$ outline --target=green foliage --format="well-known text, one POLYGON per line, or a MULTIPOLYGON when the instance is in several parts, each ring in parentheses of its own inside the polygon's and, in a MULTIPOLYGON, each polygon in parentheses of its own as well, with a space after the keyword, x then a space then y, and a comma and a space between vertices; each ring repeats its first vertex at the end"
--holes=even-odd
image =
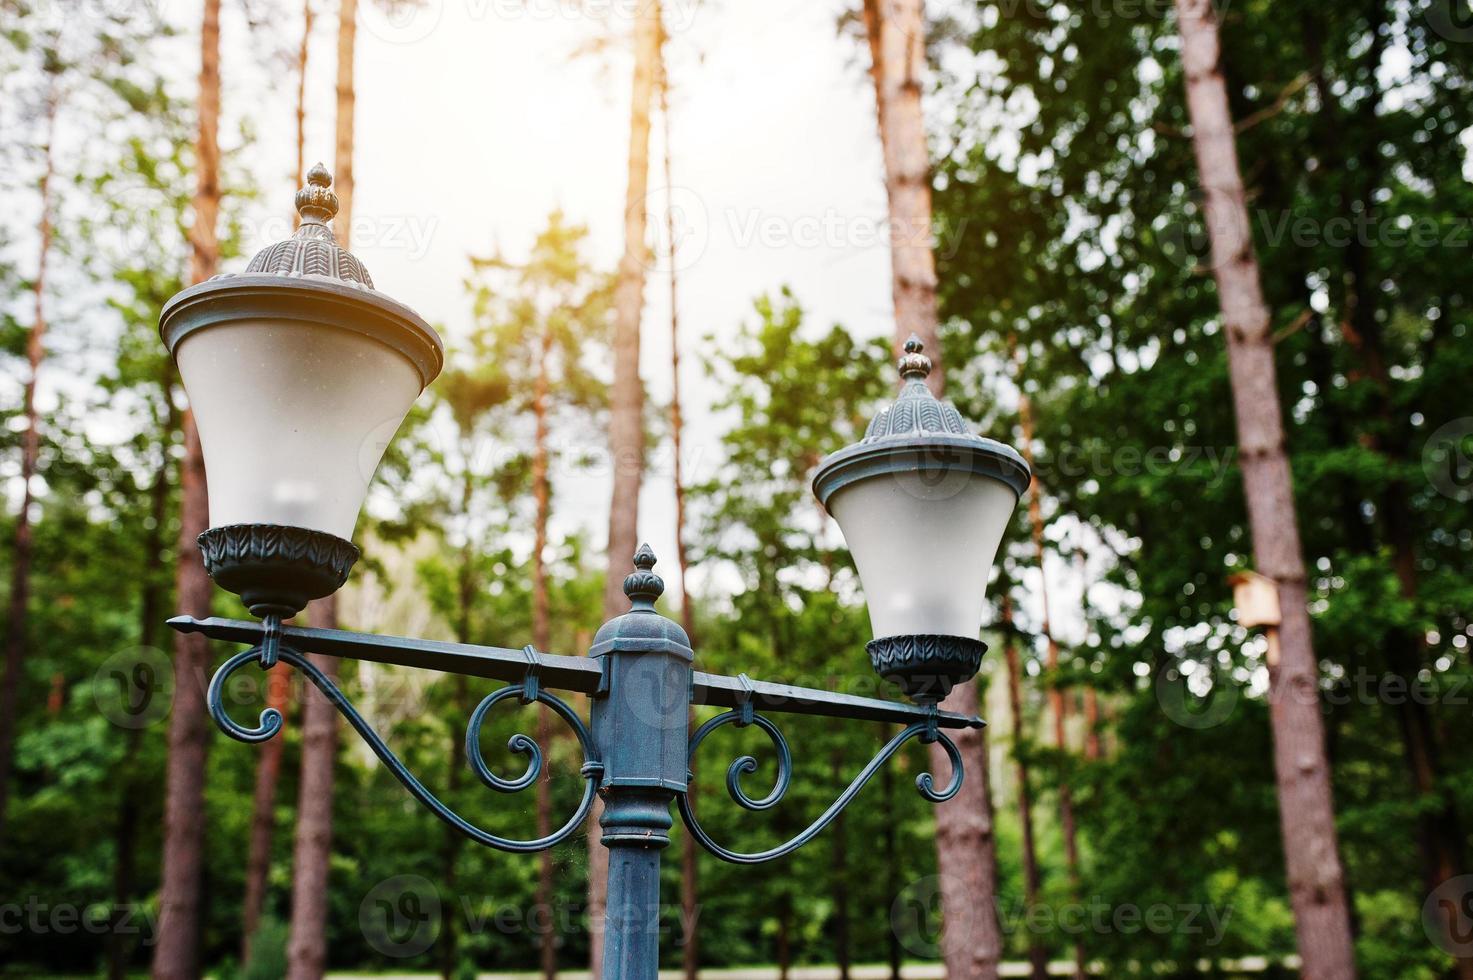
POLYGON ((239 973, 239 980, 270 980, 284 976, 287 968, 287 947, 289 931, 285 923, 273 917, 267 917, 261 922, 252 941, 249 964, 239 973))
MULTIPOLYGON (((1252 565, 1222 338, 1177 53, 1176 25, 1167 5, 1132 8, 1057 4, 1044 16, 985 4, 939 93, 957 105, 944 138, 936 204, 943 243, 940 281, 951 362, 970 366, 951 390, 1001 430, 1014 422, 994 395, 1020 384, 1032 397, 1051 552, 1114 552, 1081 644, 1066 652, 1061 676, 1089 677, 1117 713, 1118 753, 1082 769, 1079 813, 1086 846, 1085 885, 1137 904, 1166 895, 1230 903, 1236 911, 1224 942, 1211 950, 1190 935, 1091 935, 1086 946, 1118 963, 1148 955, 1177 959, 1246 950, 1290 952, 1265 709, 1263 647, 1233 621, 1226 574, 1252 565), (1162 712, 1162 680, 1180 672, 1233 707, 1219 725, 1175 724, 1162 712)), ((1417 818, 1451 801, 1467 819, 1467 757, 1445 750, 1439 786, 1419 799, 1405 763, 1404 727, 1418 709, 1381 686, 1421 682, 1443 748, 1459 745, 1468 718, 1449 695, 1468 679, 1470 540, 1443 475, 1422 473, 1433 432, 1467 413, 1448 383, 1470 368, 1465 286, 1453 272, 1469 187, 1460 135, 1473 123, 1466 98, 1469 48, 1441 36, 1433 14, 1379 1, 1349 9, 1291 2, 1221 6, 1223 53, 1255 240, 1277 344, 1277 363, 1320 655, 1343 856, 1362 931, 1359 952, 1366 975, 1401 975, 1408 962, 1430 962, 1427 936, 1376 912, 1395 894, 1409 922, 1426 891, 1417 818), (1407 66, 1394 82, 1385 67, 1393 47, 1407 66)), ((1034 560, 1016 544, 1007 562, 1014 573, 1034 560)))

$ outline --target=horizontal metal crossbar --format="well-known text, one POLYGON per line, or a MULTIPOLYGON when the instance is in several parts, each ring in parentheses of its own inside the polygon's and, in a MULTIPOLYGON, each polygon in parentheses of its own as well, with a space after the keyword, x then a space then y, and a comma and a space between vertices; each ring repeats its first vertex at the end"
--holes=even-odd
MULTIPOLYGON (((282 626, 281 643, 300 651, 518 683, 527 675, 528 655, 524 650, 297 626, 282 626)), ((905 724, 923 721, 931 714, 926 707, 817 689, 761 681, 695 671, 692 680, 692 704, 736 709, 746 700, 759 711, 905 724)), ((594 659, 536 652, 540 683, 545 687, 592 695, 599 689, 601 666, 594 659)), ((170 626, 183 633, 199 633, 216 640, 256 645, 263 641, 266 629, 261 622, 182 616, 169 620, 170 626)), ((985 724, 979 717, 943 711, 936 713, 937 727, 949 729, 978 728, 985 724)))

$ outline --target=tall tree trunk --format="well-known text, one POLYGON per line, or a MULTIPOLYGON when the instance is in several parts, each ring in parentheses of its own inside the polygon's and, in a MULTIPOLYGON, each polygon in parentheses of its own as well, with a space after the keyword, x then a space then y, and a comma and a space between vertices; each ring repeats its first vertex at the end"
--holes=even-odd
POLYGON ((862 14, 871 55, 871 77, 874 84, 890 226, 893 304, 896 317, 894 351, 897 358, 911 333, 919 337, 934 367, 927 381, 938 398, 944 387, 944 360, 936 313, 937 278, 931 229, 932 209, 929 158, 921 98, 925 59, 925 29, 923 0, 863 0, 862 14))
MULTIPOLYGON (((686 520, 686 492, 683 468, 683 424, 680 377, 680 344, 677 246, 675 213, 669 202, 674 187, 671 142, 670 82, 668 64, 661 57, 659 94, 663 142, 664 181, 667 193, 666 228, 669 249, 671 365, 672 390, 670 412, 672 435, 675 512, 675 533, 681 606, 681 624, 695 647, 694 606, 689 590, 689 556, 685 538, 686 520)), ((682 954, 685 980, 697 980, 699 967, 698 894, 697 842, 686 832, 682 837, 681 868, 681 908, 684 927, 682 954)), ((696 793, 694 761, 690 765, 692 778, 687 791, 688 802, 694 806, 696 793)))
MULTIPOLYGON (((293 859, 293 891, 288 943, 288 980, 318 980, 325 972, 327 953, 328 883, 332 833, 332 799, 337 723, 336 709, 313 687, 307 687, 302 710, 302 743, 298 810, 293 859)), ((355 104, 354 67, 357 0, 340 0, 335 129, 334 187, 340 207, 333 220, 336 238, 345 249, 351 249, 353 197, 354 111, 355 104)), ((337 596, 331 596, 308 604, 308 624, 318 628, 337 628, 337 596)), ((337 658, 312 654, 312 662, 335 682, 339 667, 337 658)))
MULTIPOLYGON (((278 736, 261 745, 253 797, 253 806, 242 916, 242 945, 240 959, 242 965, 250 964, 252 944, 261 919, 268 885, 277 790, 286 741, 278 736)), ((305 158, 306 86, 310 41, 314 18, 310 0, 303 0, 303 26, 298 52, 295 121, 296 187, 305 187, 305 158)), ((267 676, 267 705, 281 711, 284 722, 289 710, 290 677, 286 669, 273 669, 267 676)), ((293 209, 293 225, 300 224, 300 215, 293 209)))
POLYGON ((333 221, 337 239, 344 248, 351 248, 353 205, 355 183, 353 163, 355 135, 355 109, 356 105, 355 72, 356 20, 357 0, 340 0, 338 31, 336 92, 334 188, 339 200, 339 209, 333 221))
POLYGON ((0 684, 0 841, 4 836, 14 757, 14 747, 27 627, 33 535, 30 513, 34 503, 33 486, 39 459, 40 437, 35 399, 39 372, 44 358, 44 340, 47 326, 45 297, 48 261, 53 237, 51 185, 55 170, 54 134, 60 99, 54 84, 46 99, 46 132, 43 150, 43 171, 37 186, 41 212, 38 222, 38 265, 32 288, 34 303, 33 323, 26 344, 28 369, 23 396, 24 431, 21 443, 22 502, 15 529, 11 585, 5 637, 4 676, 0 684))
MULTIPOLYGON (((955 799, 936 807, 936 840, 941 878, 941 904, 944 930, 943 953, 948 980, 969 980, 998 978, 1003 939, 996 911, 996 849, 988 754, 983 729, 965 729, 949 733, 962 755, 967 777, 955 799)), ((956 686, 940 706, 945 710, 975 714, 979 706, 979 694, 975 679, 956 686)), ((930 769, 940 779, 951 763, 939 743, 929 746, 930 769)))
MULTIPOLYGON (((864 0, 863 15, 869 42, 891 229, 892 288, 895 319, 894 347, 897 355, 912 332, 922 340, 934 366, 926 381, 938 396, 944 391, 944 371, 938 324, 935 265, 930 232, 932 216, 929 163, 921 99, 921 83, 925 66, 923 0, 864 0)), ((936 836, 939 866, 948 870, 942 881, 942 914, 952 931, 944 944, 948 980, 990 980, 997 977, 1003 939, 996 914, 996 861, 986 743, 983 730, 968 729, 952 735, 970 775, 956 798, 936 810, 936 836), (968 926, 966 935, 956 935, 962 923, 968 926)), ((941 707, 971 713, 978 708, 978 689, 974 680, 956 686, 941 707)), ((950 765, 940 744, 931 745, 930 760, 939 775, 950 765)))
POLYGON ((1091 761, 1095 761, 1101 758, 1101 745, 1099 727, 1099 710, 1097 693, 1093 685, 1084 689, 1084 712, 1086 724, 1085 758, 1091 761))
MULTIPOLYGON (((1046 641, 1046 666, 1051 675, 1048 696, 1053 725, 1053 742, 1062 760, 1068 750, 1066 727, 1068 712, 1068 702, 1058 677, 1060 650, 1052 629, 1046 567, 1046 554, 1040 485, 1035 476, 1030 485, 1028 511, 1033 548, 1040 575, 1039 593, 1042 611, 1041 629, 1046 641)), ((1077 837, 1072 801, 1072 789, 1067 779, 1060 778, 1058 789, 1061 827, 1064 839, 1067 869, 1072 893, 1077 900, 1080 885, 1077 837)), ((1023 454, 1031 470, 1034 469, 1032 410, 1029 395, 1019 392, 1019 411, 1023 454)), ((1084 950, 1081 938, 1076 934, 1073 944, 1076 978, 1082 980, 1086 974, 1084 950)))
MULTIPOLYGON (((296 128, 296 184, 298 188, 305 186, 306 165, 305 158, 306 85, 311 36, 315 19, 311 0, 303 0, 303 27, 298 51, 297 66, 298 79, 295 114, 296 128)), ((293 226, 300 225, 300 214, 293 208, 293 226)))
POLYGON ((1244 487, 1257 569, 1277 582, 1281 601, 1280 664, 1270 692, 1276 775, 1288 879, 1304 976, 1309 980, 1339 980, 1355 976, 1352 936, 1334 817, 1330 775, 1318 698, 1318 673, 1307 606, 1307 587, 1283 428, 1270 323, 1253 246, 1225 81, 1221 72, 1218 27, 1210 0, 1176 0, 1194 148, 1204 193, 1213 264, 1227 344, 1244 487))
MULTIPOLYGON (((209 649, 203 635, 176 633, 174 640, 174 694, 170 722, 166 786, 159 935, 152 962, 155 980, 189 980, 199 975, 199 935, 204 842, 204 776, 208 729, 205 696, 209 649)), ((198 135, 195 149, 197 182, 192 208, 190 280, 197 284, 217 274, 219 253, 217 225, 220 202, 218 129, 220 105, 219 32, 220 0, 205 0, 202 19, 198 109, 198 135)), ((181 512, 176 561, 176 600, 179 613, 201 618, 209 616, 213 588, 202 561, 196 538, 208 528, 208 500, 202 451, 191 409, 185 409, 180 420, 184 444, 180 480, 181 512)))
MULTIPOLYGON (((254 789, 242 915, 241 964, 247 965, 251 958, 252 944, 262 916, 269 879, 271 848, 275 827, 275 805, 286 740, 279 736, 266 741, 260 748, 254 789)), ((267 673, 267 704, 281 713, 285 722, 290 706, 290 675, 285 667, 278 665, 267 673)))
MULTIPOLYGON (((613 472, 603 613, 606 620, 625 612, 629 604, 621 588, 636 549, 639 496, 644 462, 643 389, 639 373, 640 328, 648 254, 646 205, 651 111, 659 69, 662 33, 660 4, 656 2, 639 4, 634 34, 635 52, 632 87, 623 253, 615 292, 614 367, 608 440, 613 472)), ((598 824, 603 808, 596 804, 590 814, 588 904, 590 931, 590 969, 593 980, 601 976, 604 941, 603 930, 607 893, 608 854, 599 839, 598 824)))
MULTIPOLYGON (((551 645, 549 600, 545 559, 551 503, 548 439, 549 362, 552 340, 551 331, 544 329, 540 342, 533 400, 535 424, 532 482, 536 512, 533 549, 532 624, 533 645, 540 651, 547 651, 551 645)), ((555 980, 557 965, 556 935, 550 925, 555 919, 552 913, 554 876, 553 857, 550 848, 538 853, 538 879, 536 905, 545 927, 539 938, 540 967, 546 980, 555 980)), ((536 832, 540 837, 552 833, 550 772, 543 771, 536 785, 536 832)), ((546 710, 538 707, 537 741, 547 749, 552 732, 546 710)))
MULTIPOLYGON (((1022 711, 1020 660, 1013 632, 1013 619, 1010 599, 1005 595, 1002 600, 1003 652, 1007 675, 1014 757, 1018 787, 1018 806, 1020 822, 1025 906, 1025 915, 1030 914, 1038 901, 1041 879, 1034 836, 1031 788, 1022 711)), ((1029 959, 1033 980, 1046 980, 1048 973, 1048 956, 1041 932, 1029 931, 1029 959)))
POLYGON ((609 436, 613 475, 604 612, 606 619, 623 613, 629 603, 621 587, 637 543, 637 521, 644 452, 643 408, 644 394, 639 372, 640 328, 649 255, 646 240, 650 115, 660 54, 659 4, 643 4, 636 27, 624 236, 624 252, 620 262, 615 294, 614 363, 609 436))
MULTIPOLYGON (((288 980, 321 980, 325 972, 327 953, 325 937, 328 915, 329 862, 331 853, 333 788, 336 747, 337 713, 332 703, 313 686, 306 688, 302 709, 302 744, 297 823, 294 847, 292 905, 288 946, 288 980)), ((307 613, 312 628, 336 628, 336 596, 310 602, 307 613)), ((339 659, 312 653, 309 660, 335 684, 339 675, 339 659)))

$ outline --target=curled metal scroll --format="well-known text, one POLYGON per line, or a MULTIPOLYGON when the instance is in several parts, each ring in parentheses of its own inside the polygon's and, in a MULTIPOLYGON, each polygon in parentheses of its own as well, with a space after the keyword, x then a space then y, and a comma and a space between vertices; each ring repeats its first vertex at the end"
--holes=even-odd
MULTIPOLYGON (((543 753, 534 740, 519 732, 507 742, 511 751, 528 756, 527 771, 513 780, 492 773, 482 755, 478 738, 486 715, 495 704, 511 697, 543 703, 567 723, 578 739, 584 761, 580 771, 585 780, 584 792, 576 811, 563 826, 543 837, 529 840, 506 839, 476 827, 443 803, 413 775, 329 678, 297 651, 281 646, 278 660, 297 669, 331 702, 401 784, 439 819, 478 843, 504 851, 526 853, 548 849, 573 834, 587 819, 603 769, 587 728, 575 712, 559 698, 544 691, 534 682, 504 687, 483 699, 472 714, 466 736, 467 758, 472 769, 483 783, 498 792, 513 793, 531 786, 543 771, 543 753)), ((207 701, 211 717, 224 733, 239 741, 258 744, 276 735, 283 725, 280 711, 269 707, 262 711, 257 727, 240 726, 223 708, 223 686, 241 667, 261 661, 260 646, 232 656, 216 671, 209 686, 207 701)))
MULTIPOLYGON (((800 848, 824 829, 854 798, 892 756, 907 742, 914 738, 931 739, 943 745, 952 769, 950 782, 938 792, 932 773, 924 772, 916 777, 917 791, 930 802, 941 803, 953 798, 961 787, 963 772, 961 756, 954 743, 931 722, 922 721, 910 725, 891 738, 856 776, 841 794, 813 823, 787 842, 763 851, 748 853, 732 851, 716 843, 699 823, 685 793, 677 797, 680 813, 688 830, 701 846, 723 860, 737 864, 755 864, 777 859, 800 848)), ((741 777, 756 771, 757 763, 752 756, 741 756, 730 765, 727 772, 727 788, 733 799, 745 809, 757 811, 771 808, 782 799, 791 783, 792 757, 787 743, 777 726, 761 715, 750 715, 750 721, 768 735, 778 755, 778 772, 773 788, 767 795, 754 799, 741 786, 741 777)), ((689 757, 693 759, 702 741, 713 731, 727 724, 743 724, 742 711, 734 710, 711 719, 697 729, 689 744, 689 757)))

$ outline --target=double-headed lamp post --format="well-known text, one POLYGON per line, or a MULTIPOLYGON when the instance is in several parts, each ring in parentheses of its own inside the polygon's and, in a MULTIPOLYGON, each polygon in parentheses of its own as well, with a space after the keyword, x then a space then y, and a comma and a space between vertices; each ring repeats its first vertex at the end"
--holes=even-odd
POLYGON ((972 434, 954 406, 933 397, 924 382, 931 365, 914 339, 899 363, 904 389, 871 423, 863 439, 823 460, 813 482, 818 499, 838 521, 858 567, 875 637, 867 646, 874 671, 898 684, 912 704, 700 672, 686 632, 654 609, 664 588, 648 546, 641 547, 623 587, 632 609, 602 626, 585 657, 281 625, 312 601, 338 591, 360 553, 349 540, 381 454, 412 404, 443 367, 443 344, 420 316, 375 289, 363 265, 336 242, 328 224, 339 206, 320 163, 295 198, 302 222, 294 236, 257 254, 243 275, 220 275, 174 295, 161 312, 161 336, 179 367, 197 422, 208 475, 211 526, 199 539, 206 568, 219 586, 238 595, 260 622, 177 617, 174 629, 252 645, 220 666, 207 692, 211 716, 228 736, 244 742, 263 742, 281 730, 281 713, 268 707, 251 728, 227 716, 221 696, 229 676, 252 663, 269 670, 282 661, 302 672, 331 702, 409 792, 443 821, 480 844, 511 852, 540 851, 565 839, 583 825, 596 793, 604 800, 601 841, 610 849, 604 972, 608 980, 654 980, 658 964, 660 851, 669 843, 673 801, 693 838, 718 857, 741 865, 775 860, 821 832, 906 741, 942 744, 953 768, 944 787, 925 772, 916 781, 921 796, 939 804, 957 794, 963 762, 945 730, 982 726, 976 716, 939 710, 936 702, 977 671, 986 646, 979 640, 988 572, 1030 470, 1015 450, 972 434), (507 839, 475 826, 442 802, 413 775, 335 686, 303 656, 308 651, 508 682, 478 703, 465 732, 467 765, 490 790, 512 794, 535 783, 544 759, 537 742, 519 733, 507 744, 529 759, 526 771, 513 779, 498 775, 484 762, 479 731, 489 711, 500 701, 539 702, 557 714, 579 739, 585 787, 578 807, 560 828, 539 839, 507 839), (775 746, 779 771, 771 792, 755 798, 741 784, 756 762, 742 756, 728 768, 727 788, 737 805, 763 811, 781 801, 791 780, 791 752, 778 727, 762 711, 903 724, 824 813, 791 840, 757 853, 735 852, 712 840, 687 802, 690 761, 706 736, 725 725, 760 727, 775 746), (592 702, 589 724, 552 690, 582 693, 592 702), (692 704, 729 709, 687 732, 692 704))

